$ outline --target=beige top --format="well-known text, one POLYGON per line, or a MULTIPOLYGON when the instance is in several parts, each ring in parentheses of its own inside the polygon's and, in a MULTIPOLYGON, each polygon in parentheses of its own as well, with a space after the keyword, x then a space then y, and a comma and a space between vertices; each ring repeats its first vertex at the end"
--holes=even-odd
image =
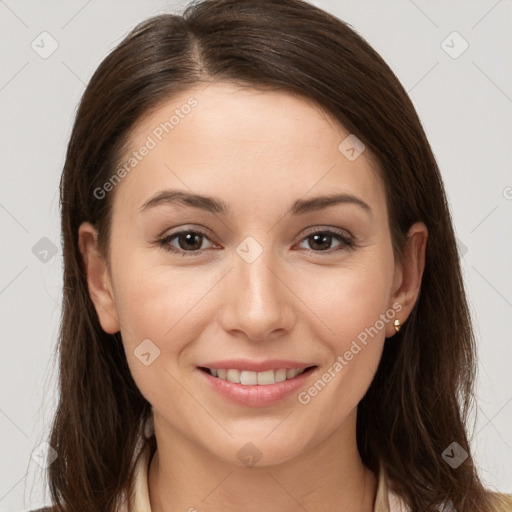
MULTIPOLYGON (((148 488, 148 476, 150 461, 150 446, 146 443, 145 447, 137 461, 135 469, 134 482, 134 489, 129 506, 125 505, 119 512, 151 512, 148 488)), ((410 510, 397 495, 388 488, 387 477, 384 471, 381 467, 378 477, 378 485, 374 509, 373 512, 410 512, 410 510)))

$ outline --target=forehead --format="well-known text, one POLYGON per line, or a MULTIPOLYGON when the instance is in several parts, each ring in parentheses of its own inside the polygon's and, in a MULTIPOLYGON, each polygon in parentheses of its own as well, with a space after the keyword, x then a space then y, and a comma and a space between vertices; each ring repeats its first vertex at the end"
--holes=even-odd
MULTIPOLYGON (((152 194, 168 188, 179 189, 198 194, 219 196, 243 209, 278 206, 282 209, 299 197, 323 193, 346 192, 356 194, 366 202, 373 203, 375 209, 385 209, 384 191, 379 178, 378 164, 367 149, 354 159, 354 151, 345 152, 354 145, 353 135, 312 101, 281 91, 263 91, 227 83, 213 83, 194 87, 164 102, 136 124, 128 140, 128 149, 119 165, 128 170, 116 189, 115 209, 139 206, 152 194)), ((361 147, 355 147, 356 156, 361 147)))

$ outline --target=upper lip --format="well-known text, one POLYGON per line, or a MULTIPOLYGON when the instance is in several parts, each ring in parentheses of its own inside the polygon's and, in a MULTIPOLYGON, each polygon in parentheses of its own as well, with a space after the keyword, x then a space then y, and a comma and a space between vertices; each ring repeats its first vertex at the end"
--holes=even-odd
POLYGON ((269 359, 261 361, 246 359, 232 359, 228 360, 205 362, 198 367, 220 369, 234 369, 258 372, 261 372, 269 370, 286 368, 287 369, 298 369, 302 370, 315 364, 281 359, 269 359))

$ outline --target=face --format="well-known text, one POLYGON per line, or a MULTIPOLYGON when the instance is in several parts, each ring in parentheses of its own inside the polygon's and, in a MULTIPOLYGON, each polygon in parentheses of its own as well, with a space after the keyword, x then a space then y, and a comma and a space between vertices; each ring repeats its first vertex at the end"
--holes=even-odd
POLYGON ((289 460, 325 441, 351 420, 376 371, 386 337, 393 334, 393 319, 400 317, 396 290, 402 276, 393 255, 384 190, 369 150, 356 157, 342 143, 350 133, 309 101, 281 92, 267 92, 220 83, 194 88, 173 98, 139 123, 132 133, 121 181, 109 192, 114 194, 109 265, 104 282, 113 302, 96 305, 104 330, 121 331, 129 367, 140 391, 153 406, 157 436, 183 440, 221 459, 241 463, 241 448, 250 441, 263 456, 262 463, 271 464, 289 460), (316 201, 316 197, 337 196, 337 201, 316 201))

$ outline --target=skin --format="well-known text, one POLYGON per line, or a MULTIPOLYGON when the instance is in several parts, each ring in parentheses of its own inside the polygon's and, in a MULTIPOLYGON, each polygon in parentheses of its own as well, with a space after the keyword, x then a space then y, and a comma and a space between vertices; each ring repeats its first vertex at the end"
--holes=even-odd
MULTIPOLYGON (((349 133, 312 102, 286 93, 240 88, 226 82, 195 87, 171 99, 136 125, 130 134, 130 152, 140 148, 155 128, 193 95, 199 104, 115 187, 109 261, 98 252, 94 227, 86 222, 79 229, 79 241, 87 272, 90 294, 105 332, 121 332, 129 366, 137 386, 153 407, 158 449, 151 463, 148 480, 152 512, 197 510, 206 511, 368 511, 373 510, 377 485, 376 475, 363 466, 356 445, 356 409, 374 377, 386 338, 396 334, 391 321, 305 406, 293 395, 272 406, 253 408, 232 403, 211 390, 198 376, 197 366, 206 361, 240 357, 252 359, 282 358, 308 362, 319 366, 304 385, 306 390, 349 348, 353 340, 396 303, 402 307, 396 317, 404 324, 419 294, 428 229, 420 222, 411 227, 403 264, 397 264, 393 255, 384 188, 378 176, 378 165, 368 150, 351 162, 337 148, 349 133), (176 189, 220 198, 231 207, 231 217, 184 206, 162 205, 139 212, 142 204, 163 189, 176 189), (341 204, 302 215, 284 215, 295 200, 337 192, 352 193, 370 206, 371 216, 357 204, 341 204), (201 255, 182 257, 159 246, 156 239, 181 227, 207 232, 199 241, 201 255), (357 243, 351 251, 334 237, 320 248, 310 235, 328 228, 348 231, 357 243), (147 367, 133 354, 136 347, 147 337, 160 349, 160 356, 147 367), (235 250, 248 235, 256 239, 264 252, 253 262, 248 264, 235 250), (247 442, 254 443, 262 457, 254 467, 246 467, 236 455, 247 442)), ((171 244, 178 250, 180 241, 176 236, 171 244)))

